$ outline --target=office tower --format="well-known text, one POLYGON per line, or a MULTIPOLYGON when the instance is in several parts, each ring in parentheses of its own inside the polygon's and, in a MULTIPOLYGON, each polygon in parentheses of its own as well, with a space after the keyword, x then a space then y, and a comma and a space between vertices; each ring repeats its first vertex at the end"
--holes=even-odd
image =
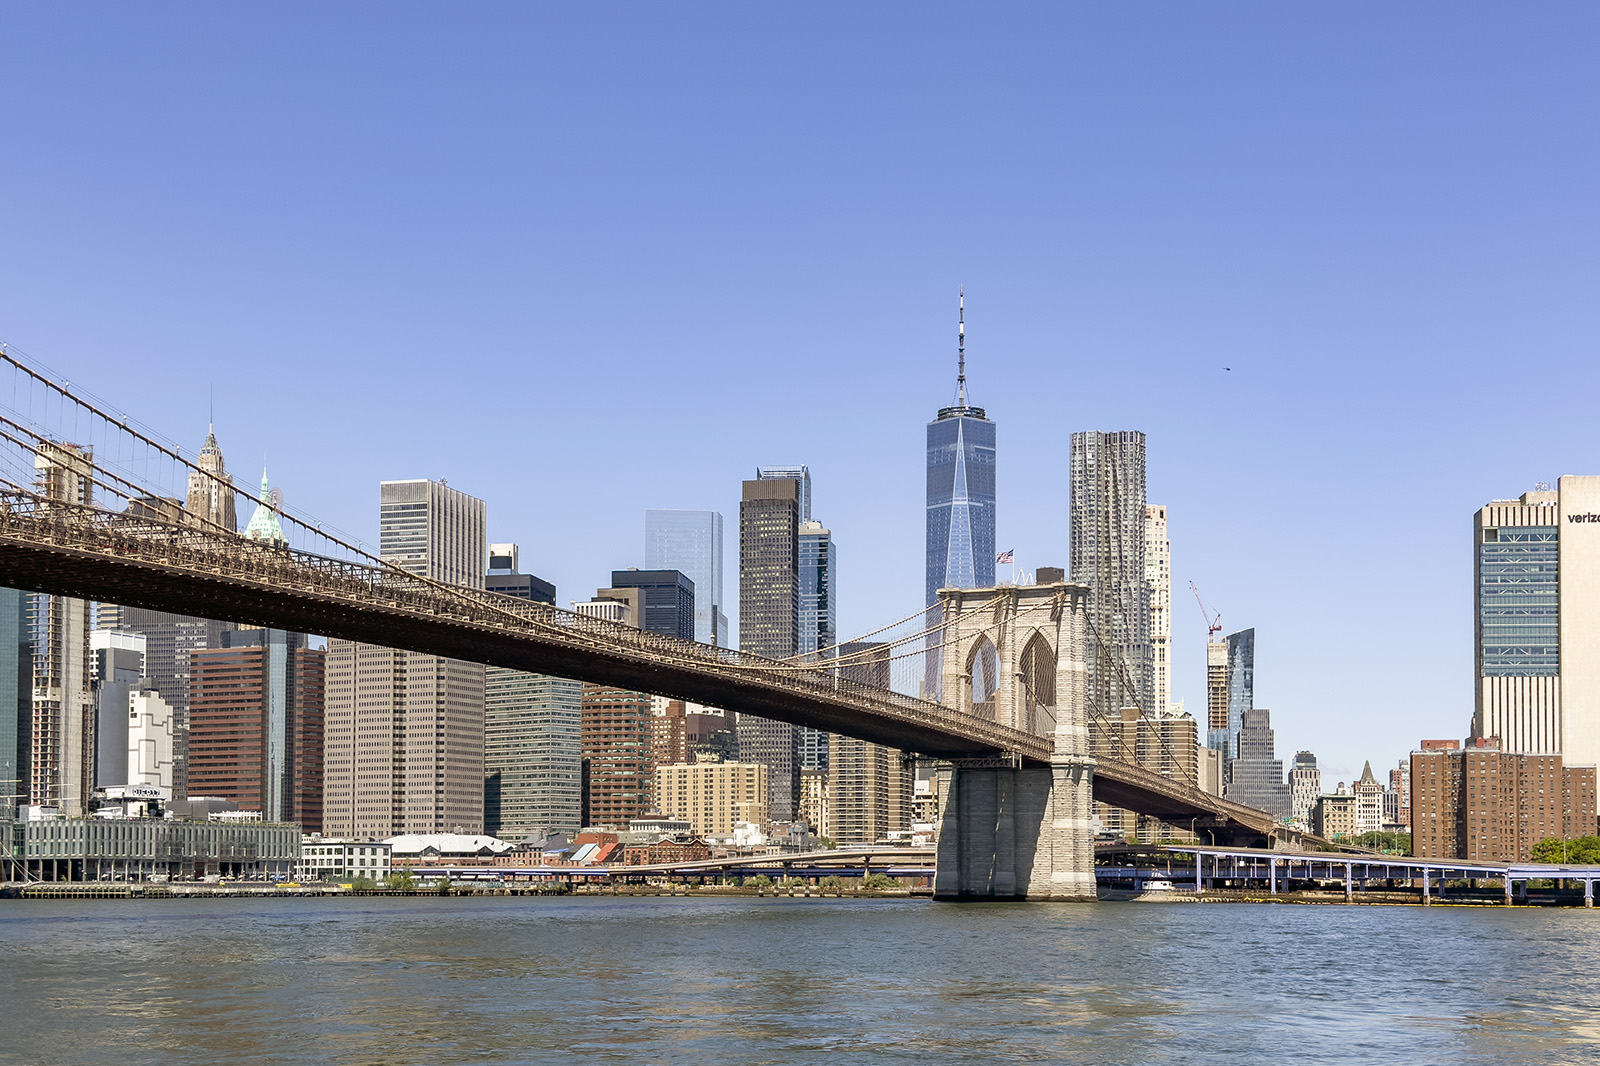
MULTIPOLYGON (((799 652, 799 508, 801 481, 793 478, 759 479, 744 482, 740 513, 740 650, 773 659, 789 659, 799 652)), ((741 714, 737 725, 740 761, 764 764, 769 768, 769 816, 776 821, 792 821, 798 799, 798 731, 793 725, 741 714)))
MULTIPOLYGON (((485 832, 492 836, 521 841, 541 830, 571 833, 581 827, 581 682, 498 667, 485 668, 485 832)), ((519 554, 516 544, 490 545, 486 583, 489 591, 535 602, 554 604, 556 591, 551 583, 518 572, 519 554)))
POLYGON ((1226 639, 1228 654, 1228 706, 1230 743, 1228 749, 1230 753, 1237 753, 1237 738, 1243 726, 1243 715, 1253 708, 1253 690, 1255 635, 1254 629, 1250 628, 1230 634, 1226 639))
POLYGON ((489 667, 485 679, 485 833, 512 841, 524 839, 540 830, 574 833, 582 826, 582 683, 553 676, 489 667))
MULTIPOLYGON (((33 692, 30 719, 29 803, 58 809, 67 817, 83 816, 93 783, 95 714, 91 688, 92 676, 89 649, 89 602, 60 596, 36 594, 31 597, 33 661, 33 692)), ((92 450, 74 444, 45 442, 35 457, 36 492, 50 504, 92 505, 94 474, 92 450)))
MULTIPOLYGON (((325 831, 332 835, 382 839, 402 833, 479 832, 483 828, 485 671, 483 665, 330 639, 328 653, 325 831)), ((409 480, 382 483, 380 490, 380 552, 383 558, 420 577, 480 589, 486 584, 486 504, 441 482, 409 480)))
POLYGON ((1208 640, 1207 649, 1207 747, 1221 754, 1229 750, 1229 698, 1228 647, 1224 641, 1208 640))
MULTIPOLYGON (((802 521, 799 528, 799 654, 824 658, 832 656, 838 640, 836 619, 837 603, 836 567, 837 551, 829 530, 817 521, 802 521)), ((829 735, 823 731, 800 726, 798 735, 800 770, 826 770, 828 766, 829 735)))
POLYGON ((638 589, 641 594, 642 619, 639 627, 647 631, 694 641, 696 589, 691 579, 678 570, 643 570, 631 568, 612 572, 612 589, 638 589))
POLYGON ((519 569, 519 547, 514 543, 489 545, 488 567, 485 583, 486 591, 534 602, 554 605, 556 601, 556 589, 553 584, 530 574, 522 574, 519 569))
POLYGON ((653 755, 652 697, 639 692, 586 682, 581 694, 582 821, 585 826, 609 825, 624 829, 630 820, 653 810, 654 804, 655 769, 653 755))
POLYGON ((1070 569, 1072 580, 1088 586, 1087 691, 1091 714, 1112 715, 1124 707, 1137 707, 1148 714, 1153 705, 1151 645, 1151 591, 1145 575, 1146 500, 1145 495, 1145 435, 1138 431, 1106 432, 1073 432, 1070 445, 1070 569))
POLYGON ((220 527, 230 533, 237 529, 236 502, 232 476, 226 472, 225 462, 214 433, 214 426, 208 426, 208 433, 196 461, 199 470, 189 472, 186 507, 187 512, 204 525, 220 527))
POLYGON ((1286 819, 1292 814, 1291 789, 1285 781, 1282 760, 1275 758, 1275 735, 1270 725, 1270 712, 1264 709, 1252 709, 1244 712, 1243 723, 1238 740, 1238 753, 1227 765, 1227 783, 1225 794, 1228 799, 1286 819))
POLYGON ((996 427, 983 408, 969 405, 966 387, 964 345, 964 296, 958 320, 958 371, 955 403, 940 409, 926 428, 926 546, 925 601, 930 607, 938 601, 938 588, 989 587, 995 583, 996 427))
POLYGON ((190 788, 192 795, 221 797, 237 802, 242 810, 259 810, 266 821, 298 823, 306 833, 323 830, 325 693, 326 652, 308 647, 305 635, 274 629, 254 629, 225 634, 223 647, 195 651, 190 658, 190 788))
POLYGON ((938 602, 938 588, 985 588, 995 584, 996 427, 983 408, 969 405, 966 386, 964 344, 964 295, 959 302, 957 387, 953 405, 941 408, 926 429, 926 488, 925 603, 930 607, 938 602))
POLYGON ((1289 772, 1289 781, 1291 801, 1290 819, 1308 830, 1312 826, 1315 806, 1318 798, 1321 794, 1321 778, 1315 755, 1307 750, 1296 753, 1289 772))
POLYGON ((172 710, 174 735, 173 796, 181 799, 188 795, 187 777, 188 705, 191 654, 199 650, 223 646, 224 636, 238 628, 232 623, 130 607, 122 607, 106 612, 107 605, 99 605, 96 616, 116 621, 121 632, 143 636, 145 644, 145 664, 143 678, 151 683, 172 710))
POLYGON ((1167 508, 1162 505, 1147 505, 1145 539, 1145 578, 1150 590, 1150 631, 1152 683, 1152 713, 1158 717, 1164 715, 1171 698, 1171 586, 1170 543, 1167 533, 1167 508))
POLYGON ((707 756, 692 762, 659 766, 657 773, 657 793, 661 812, 666 817, 689 820, 695 836, 732 835, 736 823, 745 822, 760 826, 768 820, 766 803, 769 790, 766 766, 759 764, 729 762, 707 756))
POLYGON ((30 595, 16 589, 0 588, 0 824, 11 822, 30 793, 27 776, 31 765, 31 729, 33 666, 32 636, 29 620, 30 595))
POLYGON ((380 553, 383 559, 413 574, 445 583, 483 589, 486 571, 486 503, 442 482, 421 479, 382 482, 380 488, 380 553))
POLYGON ((796 482, 796 499, 798 511, 798 522, 808 522, 812 520, 812 485, 808 467, 804 465, 791 465, 787 466, 757 466, 757 480, 792 480, 796 482))
POLYGON ((1533 845, 1546 838, 1574 839, 1596 833, 1596 772, 1593 766, 1568 766, 1561 755, 1504 752, 1491 740, 1478 740, 1463 750, 1453 741, 1426 741, 1410 757, 1412 853, 1420 857, 1489 862, 1529 862, 1533 845))
POLYGON ((723 515, 713 511, 667 510, 652 509, 645 512, 645 568, 655 570, 677 570, 688 576, 695 588, 695 640, 724 647, 730 646, 723 577, 723 515))
POLYGON ((1515 500, 1493 500, 1474 515, 1475 655, 1475 708, 1472 738, 1498 738, 1502 751, 1525 754, 1560 753, 1568 766, 1600 764, 1600 654, 1600 580, 1600 476, 1561 476, 1554 491, 1542 487, 1515 500))
MULTIPOLYGON (((827 767, 831 838, 837 844, 872 844, 882 839, 889 831, 910 828, 915 772, 900 750, 849 737, 830 735, 827 767)), ((883 642, 849 642, 839 647, 840 679, 885 689, 890 686, 891 649, 883 642)))
POLYGON ((145 677, 145 654, 146 638, 139 634, 97 629, 90 633, 90 646, 94 664, 92 685, 96 708, 96 756, 94 783, 98 788, 129 784, 129 702, 131 689, 145 677))

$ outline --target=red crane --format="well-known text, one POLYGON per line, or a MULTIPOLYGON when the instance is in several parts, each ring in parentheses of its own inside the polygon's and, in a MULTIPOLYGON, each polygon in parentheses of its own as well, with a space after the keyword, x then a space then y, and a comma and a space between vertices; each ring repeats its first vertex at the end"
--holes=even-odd
POLYGON ((1193 592, 1199 606, 1208 623, 1208 643, 1221 631, 1220 612, 1214 614, 1206 607, 1195 583, 1191 579, 1189 586, 1193 592))

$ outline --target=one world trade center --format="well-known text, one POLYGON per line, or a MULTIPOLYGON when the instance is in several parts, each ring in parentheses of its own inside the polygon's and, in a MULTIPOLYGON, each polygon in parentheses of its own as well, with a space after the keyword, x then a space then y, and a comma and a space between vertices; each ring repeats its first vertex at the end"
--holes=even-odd
POLYGON ((987 587, 995 584, 996 543, 995 539, 996 427, 981 408, 969 405, 966 386, 964 343, 964 292, 958 305, 958 372, 955 404, 939 409, 936 418, 927 425, 926 604, 936 604, 938 589, 987 587))

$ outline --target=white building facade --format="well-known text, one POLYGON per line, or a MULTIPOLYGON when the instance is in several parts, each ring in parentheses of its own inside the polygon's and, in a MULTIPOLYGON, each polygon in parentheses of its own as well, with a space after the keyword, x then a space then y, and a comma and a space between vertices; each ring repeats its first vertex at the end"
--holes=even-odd
POLYGON ((1564 476, 1553 490, 1544 485, 1515 499, 1491 501, 1474 515, 1475 664, 1475 707, 1471 737, 1499 739, 1503 751, 1521 754, 1561 754, 1566 765, 1600 765, 1600 476, 1564 476))

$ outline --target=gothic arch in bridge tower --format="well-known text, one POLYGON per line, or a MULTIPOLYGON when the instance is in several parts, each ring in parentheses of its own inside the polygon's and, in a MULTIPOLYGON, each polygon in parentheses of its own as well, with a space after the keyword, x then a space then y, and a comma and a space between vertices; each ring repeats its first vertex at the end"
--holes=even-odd
POLYGON ((1031 733, 1042 734, 1054 733, 1055 723, 1057 654, 1042 632, 1035 630, 1027 638, 1019 663, 1017 679, 1023 704, 1023 723, 1020 727, 1031 733))
POLYGON ((1063 727, 1076 734, 1084 730, 1084 589, 1074 584, 1056 584, 942 591, 942 618, 954 620, 945 632, 942 668, 945 706, 1036 735, 1050 735, 1063 727), (992 662, 992 672, 979 666, 992 662))
POLYGON ((1058 581, 1049 585, 941 590, 941 617, 947 621, 941 665, 945 706, 960 713, 979 716, 1016 730, 1053 738, 1050 765, 1024 765, 1009 756, 953 760, 944 790, 934 895, 948 899, 1018 899, 1093 900, 1095 896, 1091 819, 1093 760, 1089 757, 1085 713, 1085 587, 1058 581), (995 669, 989 673, 980 666, 992 655, 995 669))
POLYGON ((995 721, 994 697, 999 683, 999 658, 997 649, 987 634, 980 634, 966 656, 966 669, 958 679, 961 696, 961 710, 987 721, 995 721))

